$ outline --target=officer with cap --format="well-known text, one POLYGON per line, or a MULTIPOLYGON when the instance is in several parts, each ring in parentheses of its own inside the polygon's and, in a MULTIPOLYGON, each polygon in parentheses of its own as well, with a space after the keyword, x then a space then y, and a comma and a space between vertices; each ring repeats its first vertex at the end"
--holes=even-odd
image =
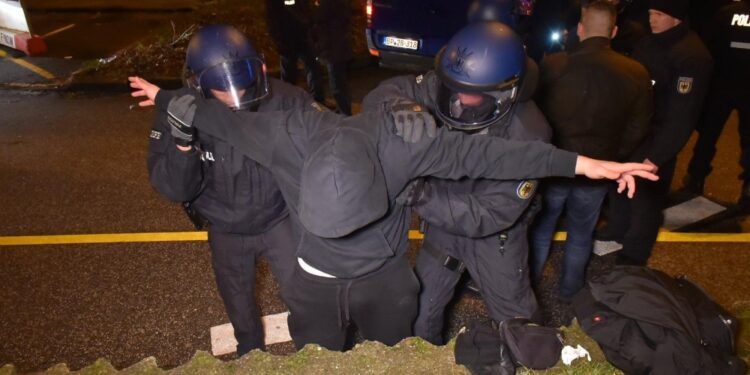
MULTIPOLYGON (((464 271, 468 271, 483 297, 491 318, 497 322, 516 317, 537 318, 538 306, 529 279, 527 229, 540 204, 533 203, 537 184, 536 180, 469 180, 455 181, 430 178, 414 182, 399 203, 408 205, 426 221, 424 240, 416 262, 416 272, 422 284, 415 334, 437 345, 443 343, 444 312, 464 271)), ((463 132, 476 137, 548 142, 551 136, 549 125, 531 98, 537 82, 536 65, 526 56, 522 42, 509 26, 498 22, 480 20, 459 31, 436 57, 434 70, 419 76, 400 76, 385 81, 363 99, 363 109, 374 108, 385 102, 397 100, 412 100, 425 105, 447 129, 453 132, 463 132)))
MULTIPOLYGON (((464 134, 424 125, 431 120, 420 106, 399 102, 351 117, 343 117, 331 112, 305 111, 253 112, 239 111, 217 121, 222 106, 215 101, 164 91, 152 86, 136 95, 155 100, 156 106, 182 120, 174 127, 191 128, 193 124, 203 133, 225 140, 272 172, 290 209, 292 219, 305 225, 296 255, 298 266, 284 293, 291 313, 289 317, 290 332, 298 349, 309 343, 316 343, 330 349, 341 350, 346 348, 349 330, 356 326, 364 338, 392 345, 411 334, 417 307, 418 284, 404 255, 407 250, 410 209, 395 203, 396 198, 411 180, 423 176, 457 179, 463 177, 475 178, 516 179, 536 178, 552 175, 572 176, 577 173, 594 178, 618 179, 621 188, 633 193, 635 175, 657 178, 647 171, 651 168, 641 163, 623 164, 594 160, 556 149, 541 142, 510 141, 495 137, 469 137, 464 134), (428 129, 428 136, 408 143, 407 129, 428 129), (416 122, 413 126, 398 127, 392 118, 398 112, 416 122)), ((462 69, 456 61, 455 70, 462 69)))
MULTIPOLYGON (((291 276, 295 264, 294 253, 298 240, 298 231, 290 221, 287 207, 270 171, 241 153, 225 141, 178 125, 179 120, 167 113, 159 113, 150 136, 148 163, 150 181, 158 192, 173 201, 182 202, 197 227, 207 224, 213 267, 219 292, 234 330, 238 356, 264 346, 263 330, 255 300, 255 260, 260 254, 266 257, 277 280, 283 285, 291 276)), ((267 111, 306 107, 314 103, 309 95, 297 87, 266 77, 263 60, 241 32, 228 25, 209 25, 200 29, 189 42, 186 59, 186 87, 178 92, 216 99, 220 104, 213 121, 219 121, 237 111, 267 111)), ((140 90, 149 88, 151 84, 137 77, 130 77, 131 86, 140 90)))
POLYGON ((708 50, 698 36, 689 29, 687 21, 688 0, 650 0, 649 17, 652 34, 645 38, 635 47, 632 57, 646 67, 653 81, 654 101, 654 115, 651 122, 652 131, 635 152, 632 159, 656 166, 660 180, 654 183, 646 181, 639 185, 639 194, 630 202, 616 195, 610 195, 610 213, 607 229, 598 237, 621 242, 623 246, 616 261, 621 264, 645 265, 650 255, 663 219, 662 211, 674 172, 677 154, 684 146, 698 120, 709 83, 713 62, 708 50))
POLYGON ((737 109, 739 116, 739 126, 741 153, 740 162, 743 171, 739 178, 744 180, 739 204, 745 208, 750 207, 750 85, 750 11, 750 1, 745 0, 732 3, 721 8, 706 28, 704 39, 716 62, 711 84, 701 120, 696 128, 699 135, 688 168, 688 174, 685 179, 683 189, 691 194, 702 195, 705 179, 711 172, 711 162, 716 153, 716 144, 724 126, 732 110, 737 109))

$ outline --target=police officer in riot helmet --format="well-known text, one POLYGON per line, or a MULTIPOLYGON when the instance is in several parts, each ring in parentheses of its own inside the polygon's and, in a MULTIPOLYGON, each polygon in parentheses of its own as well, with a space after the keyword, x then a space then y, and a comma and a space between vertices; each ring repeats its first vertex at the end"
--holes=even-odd
POLYGON ((520 40, 507 25, 496 23, 482 23, 467 29, 453 37, 447 46, 439 52, 436 58, 435 71, 440 82, 437 94, 437 116, 445 125, 458 130, 477 131, 499 122, 507 123, 510 119, 508 115, 516 102, 519 94, 519 87, 526 64, 525 54, 520 40), (475 48, 474 44, 485 43, 496 48, 475 48), (480 53, 485 55, 478 58, 480 53))
MULTIPOLYGON (((171 113, 158 112, 151 134, 148 159, 150 181, 156 190, 170 200, 182 203, 197 228, 207 225, 213 267, 218 289, 233 327, 239 355, 264 346, 263 330, 255 300, 255 258, 261 254, 266 257, 277 280, 283 287, 293 271, 298 233, 289 218, 286 204, 271 172, 253 160, 243 155, 227 142, 195 130, 171 113)), ((263 60, 241 32, 228 25, 209 25, 200 29, 189 42, 186 55, 185 72, 186 87, 177 91, 182 94, 195 94, 224 103, 214 121, 225 121, 236 112, 254 111, 263 112, 307 107, 314 103, 310 95, 295 86, 267 77, 263 60)), ((138 89, 133 95, 142 96, 159 88, 138 77, 130 77, 131 86, 138 89)), ((155 98, 140 105, 154 104, 155 98)))
MULTIPOLYGON (((536 180, 468 180, 456 181, 428 178, 413 183, 402 195, 401 203, 411 206, 426 222, 425 238, 416 265, 416 272, 422 283, 419 312, 415 325, 415 334, 435 344, 443 343, 442 334, 444 311, 464 270, 468 271, 483 296, 491 318, 497 322, 515 317, 538 318, 538 307, 529 279, 527 228, 537 209, 533 204, 536 180)), ((436 57, 435 70, 422 76, 401 76, 384 82, 364 99, 363 108, 374 108, 380 103, 400 98, 407 98, 424 105, 448 128, 473 134, 517 140, 534 140, 549 141, 551 134, 548 124, 531 99, 536 83, 536 66, 525 54, 520 38, 507 25, 497 22, 479 21, 460 30, 436 57)))
POLYGON ((215 98, 221 101, 233 110, 253 108, 257 108, 258 102, 269 94, 268 84, 264 62, 246 38, 236 29, 221 25, 210 25, 201 29, 197 35, 190 40, 187 50, 184 77, 188 87, 194 88, 207 98, 215 98))

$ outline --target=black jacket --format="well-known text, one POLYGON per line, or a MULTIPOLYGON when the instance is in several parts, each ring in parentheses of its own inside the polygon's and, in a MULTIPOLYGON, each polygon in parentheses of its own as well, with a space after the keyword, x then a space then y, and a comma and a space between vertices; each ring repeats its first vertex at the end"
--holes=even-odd
POLYGON ((307 51, 311 43, 310 30, 313 24, 312 5, 310 0, 295 0, 288 4, 286 0, 266 0, 266 22, 269 34, 277 49, 280 55, 284 56, 292 54, 296 51, 307 51))
POLYGON ((353 56, 351 21, 351 9, 349 0, 318 0, 312 8, 312 36, 313 46, 316 56, 327 62, 334 63, 342 63, 350 60, 353 56))
MULTIPOLYGON (((301 218, 304 226, 298 256, 317 269, 341 278, 360 277, 378 269, 407 250, 410 213, 405 207, 393 204, 396 197, 413 178, 432 175, 443 178, 480 177, 503 179, 535 178, 554 175, 574 176, 576 155, 540 142, 514 142, 492 137, 472 137, 442 129, 436 138, 426 138, 417 143, 406 143, 396 135, 390 112, 374 111, 350 117, 342 117, 331 112, 303 111, 268 112, 264 113, 235 112, 225 121, 210 121, 222 107, 215 101, 199 101, 194 123, 200 131, 228 141, 274 174, 295 221, 301 218), (339 152, 339 146, 361 146, 362 153, 339 152), (346 168, 352 163, 363 168, 346 168)), ((157 97, 156 106, 164 111, 173 94, 162 90, 157 97)))
MULTIPOLYGON (((429 185, 423 198, 412 207, 429 224, 455 235, 477 238, 493 235, 514 225, 524 212, 532 200, 537 182, 516 180, 506 181, 479 179, 457 181, 428 178, 425 183, 429 185)), ((436 99, 439 82, 434 70, 419 76, 401 76, 384 81, 363 99, 363 110, 372 110, 389 101, 400 98, 407 98, 427 106, 433 113, 437 106, 436 99)), ((550 142, 551 132, 546 120, 532 100, 518 103, 509 122, 489 126, 487 135, 513 140, 550 142)), ((533 93, 533 88, 524 88, 521 92, 533 93)))
POLYGON ((682 23, 662 33, 649 35, 637 45, 632 57, 645 66, 654 82, 654 113, 651 132, 634 156, 634 160, 641 161, 647 158, 659 167, 675 158, 687 141, 699 117, 710 79, 713 63, 712 59, 706 47, 697 35, 689 29, 687 23, 682 23))
POLYGON ((580 42, 572 51, 558 53, 545 57, 540 65, 540 81, 539 100, 540 106, 553 128, 553 144, 563 149, 573 151, 589 157, 610 160, 623 160, 629 157, 649 132, 652 109, 652 100, 651 84, 648 73, 641 64, 612 50, 609 45, 609 39, 602 37, 593 37, 580 42))
MULTIPOLYGON (((271 173, 265 168, 245 156, 228 143, 205 134, 199 134, 195 147, 186 153, 176 148, 164 112, 159 112, 151 132, 148 159, 148 167, 151 184, 161 194, 172 201, 181 202, 190 202, 210 223, 212 230, 229 233, 254 234, 265 232, 288 215, 285 203, 271 173)), ((270 95, 262 101, 258 108, 260 112, 297 108, 310 105, 312 99, 305 91, 275 79, 270 79, 270 95)), ((231 115, 232 111, 225 107, 215 112, 218 121, 231 115)), ((194 90, 184 89, 180 93, 195 93, 194 90)))
POLYGON ((750 94, 750 1, 745 0, 732 3, 721 8, 705 29, 704 40, 716 62, 713 79, 723 88, 742 93, 750 94))

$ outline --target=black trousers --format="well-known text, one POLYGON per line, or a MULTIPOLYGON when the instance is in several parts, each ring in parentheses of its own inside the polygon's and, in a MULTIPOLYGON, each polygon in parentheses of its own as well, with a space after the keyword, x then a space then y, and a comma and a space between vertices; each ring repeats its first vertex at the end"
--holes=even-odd
POLYGON ((323 77, 322 72, 311 49, 308 44, 301 41, 287 47, 280 57, 280 80, 296 85, 299 79, 299 70, 297 64, 299 59, 303 62, 308 91, 312 95, 314 100, 320 103, 324 103, 325 96, 324 94, 323 77))
POLYGON ((733 109, 737 109, 739 116, 739 131, 741 151, 740 164, 744 173, 739 177, 744 181, 750 181, 750 92, 743 93, 738 90, 732 90, 719 84, 714 84, 709 93, 705 104, 701 119, 696 128, 699 136, 693 150, 693 154, 688 167, 688 174, 698 180, 703 180, 712 172, 711 163, 717 151, 716 144, 733 109))
POLYGON ((412 334, 412 324, 417 312, 417 297, 419 290, 419 284, 407 260, 403 257, 398 257, 373 273, 354 279, 337 279, 314 276, 297 266, 289 286, 289 290, 285 292, 290 312, 288 319, 290 333, 297 348, 300 349, 309 343, 315 343, 328 349, 342 351, 347 349, 350 338, 351 329, 357 328, 364 339, 382 342, 387 345, 393 345, 412 334))
POLYGON ((296 262, 295 251, 298 244, 298 233, 292 226, 290 219, 286 218, 268 231, 257 235, 247 235, 222 233, 209 230, 209 240, 212 256, 212 263, 219 293, 224 303, 227 314, 233 326, 235 337, 238 343, 237 348, 238 355, 242 355, 254 349, 264 349, 264 332, 255 298, 255 268, 256 258, 260 255, 265 256, 275 277, 281 286, 283 299, 284 285, 289 284, 296 262))
POLYGON ((500 234, 483 238, 470 238, 454 235, 435 227, 427 227, 423 247, 418 256, 415 269, 422 286, 419 298, 419 313, 414 325, 414 334, 436 345, 444 344, 443 334, 445 310, 452 298, 462 273, 447 268, 425 250, 424 247, 431 247, 442 253, 462 261, 472 278, 479 288, 490 317, 497 322, 516 317, 535 318, 538 310, 537 300, 531 287, 528 258, 529 251, 526 224, 519 224, 506 233, 507 239, 501 240, 500 234))
POLYGON ((650 257, 660 227, 663 222, 663 211, 675 168, 676 158, 660 166, 658 172, 659 180, 655 182, 638 178, 637 183, 637 192, 631 200, 624 193, 618 194, 614 189, 609 192, 609 211, 607 230, 607 236, 623 242, 623 247, 617 257, 631 263, 645 265, 650 257))
POLYGON ((332 93, 332 95, 336 102, 339 111, 343 114, 350 116, 352 113, 348 81, 347 80, 347 62, 328 62, 326 65, 328 73, 329 83, 332 93))

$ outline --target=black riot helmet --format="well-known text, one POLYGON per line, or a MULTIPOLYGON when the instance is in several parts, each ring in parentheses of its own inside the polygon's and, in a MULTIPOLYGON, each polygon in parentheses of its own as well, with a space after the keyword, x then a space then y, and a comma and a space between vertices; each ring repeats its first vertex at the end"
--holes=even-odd
POLYGON ((250 108, 269 94, 265 63, 249 41, 241 32, 232 26, 216 24, 202 27, 191 39, 187 48, 185 68, 185 78, 189 86, 196 89, 202 93, 204 97, 214 97, 220 100, 234 110, 250 108))

